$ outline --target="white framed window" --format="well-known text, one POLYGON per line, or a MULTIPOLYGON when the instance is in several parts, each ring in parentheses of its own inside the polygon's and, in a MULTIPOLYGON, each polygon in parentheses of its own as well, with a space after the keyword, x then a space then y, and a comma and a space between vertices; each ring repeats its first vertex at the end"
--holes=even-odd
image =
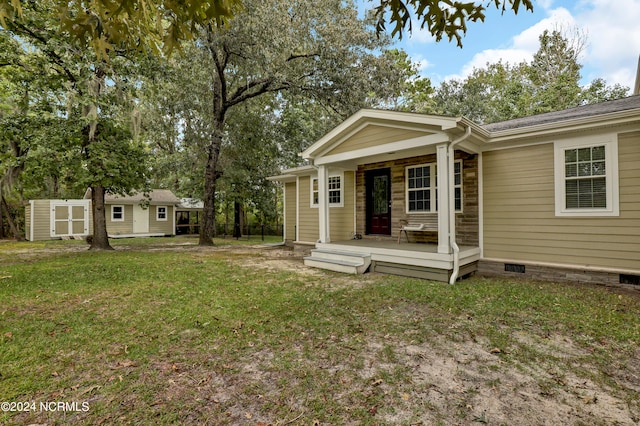
POLYGON ((328 199, 330 205, 340 205, 342 202, 341 176, 330 176, 328 179, 328 199))
MULTIPOLYGON (((413 166, 408 166, 405 168, 406 208, 406 213, 433 213, 437 212, 437 167, 436 163, 429 163, 413 166)), ((462 199, 463 195, 462 186, 462 160, 456 160, 454 163, 454 196, 455 212, 462 212, 462 199)))
POLYGON ((156 206, 156 220, 159 221, 167 221, 168 216, 167 213, 167 206, 156 206))
POLYGON ((311 196, 310 205, 313 207, 318 207, 319 203, 319 192, 318 185, 319 187, 318 178, 311 178, 311 196))
POLYGON ((617 135, 611 134, 607 135, 560 141, 554 144, 555 211, 556 216, 619 216, 618 159, 617 135))
POLYGON ((112 205, 111 208, 111 221, 114 222, 122 222, 125 220, 124 217, 124 206, 122 205, 112 205))
POLYGON ((459 161, 454 161, 454 206, 456 212, 462 212, 462 200, 463 196, 462 187, 462 160, 457 160, 459 161))
MULTIPOLYGON (((343 199, 344 195, 343 190, 343 174, 330 174, 327 183, 329 207, 343 207, 343 199)), ((310 203, 311 207, 319 207, 319 200, 318 177, 311 177, 311 185, 310 192, 311 196, 310 203)))

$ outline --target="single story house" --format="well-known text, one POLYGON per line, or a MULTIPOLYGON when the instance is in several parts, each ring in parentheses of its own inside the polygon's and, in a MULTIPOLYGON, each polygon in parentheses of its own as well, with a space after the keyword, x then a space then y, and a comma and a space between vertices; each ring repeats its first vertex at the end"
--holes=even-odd
MULTIPOLYGON (((158 189, 150 191, 147 198, 143 193, 137 193, 131 196, 124 196, 109 194, 105 196, 107 231, 110 238, 141 236, 166 236, 175 235, 176 207, 180 202, 170 190, 158 189)), ((93 226, 90 188, 85 192, 84 199, 62 200, 31 200, 27 206, 25 214, 26 232, 26 238, 31 241, 46 240, 64 238, 82 238, 93 233, 93 226)))
POLYGON ((458 278, 476 271, 488 275, 509 275, 567 281, 640 284, 640 95, 482 126, 462 117, 449 117, 370 109, 360 110, 300 154, 307 165, 283 171, 270 179, 282 183, 284 190, 285 242, 313 249, 305 264, 353 273, 369 270, 454 282, 458 278))

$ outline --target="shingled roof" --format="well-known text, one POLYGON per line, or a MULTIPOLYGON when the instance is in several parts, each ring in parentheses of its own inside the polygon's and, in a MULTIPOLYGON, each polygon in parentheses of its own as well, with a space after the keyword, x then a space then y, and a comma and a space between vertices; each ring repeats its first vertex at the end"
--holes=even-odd
POLYGON ((169 204, 176 205, 180 203, 180 201, 170 190, 164 189, 154 189, 148 193, 149 198, 145 197, 145 194, 138 192, 130 196, 125 196, 113 194, 109 194, 105 195, 105 202, 113 204, 115 202, 125 204, 134 204, 146 201, 153 205, 164 204, 169 204))
POLYGON ((636 109, 640 109, 640 94, 626 98, 587 105, 569 109, 541 114, 500 122, 484 125, 482 127, 491 132, 495 132, 558 122, 607 114, 636 109))

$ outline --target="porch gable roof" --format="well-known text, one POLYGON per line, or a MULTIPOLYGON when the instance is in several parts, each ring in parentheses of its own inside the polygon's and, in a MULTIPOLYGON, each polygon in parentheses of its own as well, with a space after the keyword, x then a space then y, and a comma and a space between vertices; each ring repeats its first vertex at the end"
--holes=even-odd
POLYGON ((447 142, 463 134, 466 128, 470 126, 474 128, 478 134, 484 130, 464 117, 450 117, 382 110, 362 109, 336 127, 300 154, 302 158, 314 161, 316 165, 342 161, 349 159, 361 158, 392 151, 400 151, 447 142), (381 136, 377 139, 369 136, 377 133, 381 136), (358 143, 358 139, 366 140, 366 143, 358 143))

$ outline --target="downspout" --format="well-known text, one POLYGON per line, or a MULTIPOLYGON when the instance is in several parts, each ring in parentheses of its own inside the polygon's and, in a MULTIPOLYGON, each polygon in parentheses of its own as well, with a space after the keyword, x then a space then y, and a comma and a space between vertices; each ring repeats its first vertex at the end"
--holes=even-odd
POLYGON ((452 274, 449 280, 449 284, 454 284, 458 278, 460 265, 459 264, 459 254, 460 250, 456 242, 455 223, 455 195, 454 187, 455 183, 454 166, 454 147, 468 138, 471 133, 471 127, 467 126, 464 135, 448 144, 449 188, 449 206, 450 210, 449 215, 449 239, 453 252, 453 269, 452 274))

